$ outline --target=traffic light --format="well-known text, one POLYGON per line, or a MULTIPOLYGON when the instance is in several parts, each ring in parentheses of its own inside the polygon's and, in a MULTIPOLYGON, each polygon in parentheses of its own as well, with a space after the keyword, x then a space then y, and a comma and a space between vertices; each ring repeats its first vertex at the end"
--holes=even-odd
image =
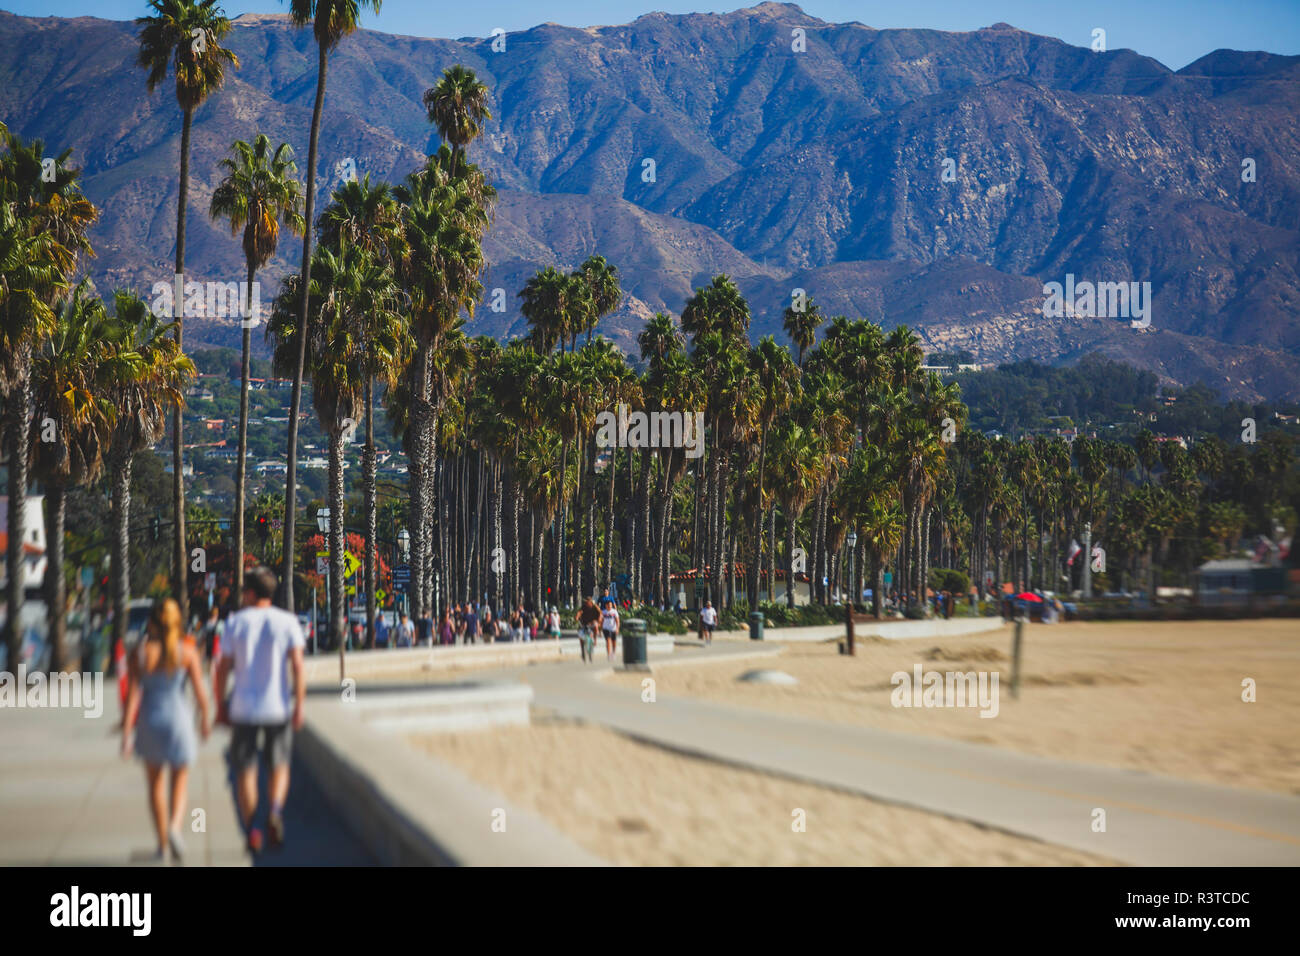
POLYGON ((158 542, 161 537, 161 518, 156 515, 151 518, 151 532, 153 541, 158 542))
POLYGON ((263 515, 259 515, 256 520, 256 528, 259 536, 264 544, 269 536, 269 523, 267 517, 263 515))

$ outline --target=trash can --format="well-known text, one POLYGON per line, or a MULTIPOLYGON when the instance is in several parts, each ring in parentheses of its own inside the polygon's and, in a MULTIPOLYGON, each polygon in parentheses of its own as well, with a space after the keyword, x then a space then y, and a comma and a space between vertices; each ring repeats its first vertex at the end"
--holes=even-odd
POLYGON ((763 613, 759 612, 751 612, 749 616, 749 635, 751 640, 758 640, 760 641, 764 639, 764 631, 765 619, 763 613))
POLYGON ((647 645, 647 631, 646 622, 642 619, 629 619, 623 622, 621 629, 621 637, 623 645, 623 665, 629 669, 644 669, 648 668, 647 645))

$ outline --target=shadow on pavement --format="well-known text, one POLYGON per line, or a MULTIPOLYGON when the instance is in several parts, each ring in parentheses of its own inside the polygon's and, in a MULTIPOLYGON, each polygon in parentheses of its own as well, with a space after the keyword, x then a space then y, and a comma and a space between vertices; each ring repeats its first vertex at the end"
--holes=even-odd
MULTIPOLYGON (((284 811, 285 843, 278 849, 267 848, 252 859, 252 865, 260 867, 332 866, 374 866, 379 864, 332 810, 317 784, 295 754, 291 759, 289 794, 284 811)), ((269 804, 268 790, 269 778, 268 766, 264 760, 259 763, 259 801, 254 823, 265 831, 269 804)), ((235 801, 235 776, 227 754, 227 779, 230 800, 235 801)))

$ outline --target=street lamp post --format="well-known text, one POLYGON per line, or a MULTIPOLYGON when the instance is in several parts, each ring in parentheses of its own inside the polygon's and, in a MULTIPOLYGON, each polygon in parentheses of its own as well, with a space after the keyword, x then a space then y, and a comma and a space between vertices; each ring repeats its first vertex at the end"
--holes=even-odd
MULTIPOLYGON (((401 563, 409 568, 410 546, 411 537, 409 531, 405 528, 401 528, 396 536, 400 552, 401 563)), ((409 581, 402 593, 402 606, 404 613, 409 614, 409 581)), ((389 646, 396 647, 395 640, 389 646)))
MULTIPOLYGON (((329 507, 321 507, 317 513, 317 520, 318 528, 327 538, 326 545, 328 551, 329 547, 328 536, 331 530, 331 513, 329 507)), ((330 623, 330 630, 333 631, 334 620, 332 607, 331 582, 333 567, 331 563, 326 575, 327 609, 327 619, 330 623)), ((345 677, 345 646, 342 633, 334 635, 338 641, 339 649, 340 677, 341 682, 345 677)))
POLYGON ((848 599, 846 603, 846 623, 847 651, 850 656, 855 655, 855 643, 853 623, 853 610, 857 595, 854 562, 857 540, 856 531, 850 530, 847 535, 846 540, 848 548, 848 599))

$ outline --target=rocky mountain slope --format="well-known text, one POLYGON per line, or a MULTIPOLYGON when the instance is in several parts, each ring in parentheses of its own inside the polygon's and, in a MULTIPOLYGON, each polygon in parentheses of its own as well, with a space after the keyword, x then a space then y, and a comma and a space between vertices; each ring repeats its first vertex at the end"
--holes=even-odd
MULTIPOLYGON (((1181 383, 1199 379, 1240 397, 1296 395, 1300 384, 1300 58, 1220 50, 1176 72, 1128 49, 1098 53, 1000 24, 972 33, 884 29, 816 21, 792 5, 769 3, 724 15, 647 15, 623 26, 576 29, 547 24, 506 37, 505 52, 493 52, 490 38, 424 39, 359 31, 331 57, 319 172, 328 180, 349 157, 363 174, 398 180, 436 143, 419 98, 444 67, 460 61, 477 71, 492 91, 493 120, 472 153, 501 189, 484 285, 507 289, 507 311, 478 310, 471 330, 505 336, 522 330, 515 294, 528 274, 545 263, 569 267, 596 250, 619 266, 629 299, 604 330, 628 349, 642 320, 657 310, 679 311, 691 288, 720 270, 737 278, 755 310, 754 334, 776 333, 793 287, 805 288, 826 311, 916 326, 933 348, 967 347, 986 363, 1021 357, 1064 362, 1093 350, 1124 357, 1181 383), (1151 327, 1133 330, 1126 318, 1044 318, 1042 285, 1069 275, 1096 282, 1151 282, 1151 327)), ((145 93, 131 24, 91 19, 23 18, 0 12, 0 116, 23 136, 44 138, 52 151, 69 145, 86 172, 86 191, 103 210, 91 272, 102 286, 150 286, 171 273, 180 117, 173 95, 145 93)), ((228 40, 243 64, 195 118, 188 246, 189 271, 198 279, 242 279, 239 244, 205 214, 229 142, 261 132, 291 143, 304 161, 317 62, 313 39, 280 16, 240 16, 228 40)), ((195 320, 188 341, 238 342, 237 323, 195 320)), ((264 278, 272 283, 295 265, 300 247, 286 242, 264 278)))

